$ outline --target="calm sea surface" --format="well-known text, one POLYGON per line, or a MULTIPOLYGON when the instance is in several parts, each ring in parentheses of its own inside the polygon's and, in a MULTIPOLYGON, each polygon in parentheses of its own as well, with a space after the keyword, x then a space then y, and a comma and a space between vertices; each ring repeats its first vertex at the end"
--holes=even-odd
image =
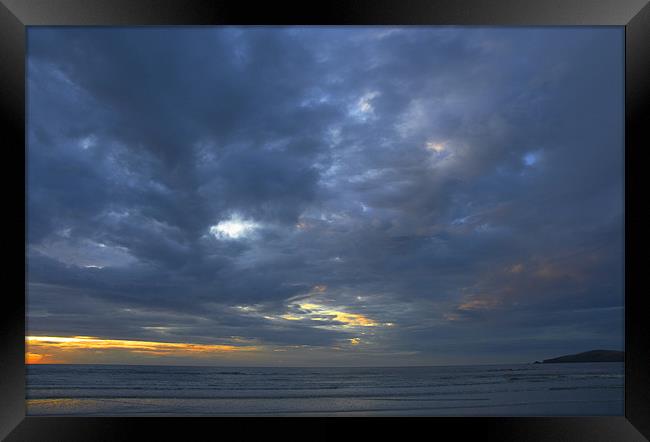
POLYGON ((498 416, 622 415, 624 411, 624 376, 623 363, 575 363, 569 364, 457 366, 453 367, 330 368, 249 368, 80 365, 32 365, 27 368, 27 414, 32 415, 272 415, 339 415, 343 416, 390 415, 467 416, 477 415, 498 416))

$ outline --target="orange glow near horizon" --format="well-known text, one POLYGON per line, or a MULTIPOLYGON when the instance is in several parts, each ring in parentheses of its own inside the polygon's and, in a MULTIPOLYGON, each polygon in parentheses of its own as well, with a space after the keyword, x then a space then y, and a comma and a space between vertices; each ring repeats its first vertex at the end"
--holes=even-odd
POLYGON ((25 357, 26 359, 25 360, 26 364, 32 364, 43 363, 41 362, 43 359, 43 355, 40 354, 27 352, 25 357))
POLYGON ((256 351, 260 349, 255 346, 246 346, 203 344, 145 341, 129 340, 106 339, 84 336, 63 337, 43 336, 26 336, 26 342, 28 349, 26 356, 26 364, 35 364, 60 363, 59 358, 54 358, 51 353, 55 353, 65 361, 65 354, 72 355, 79 352, 90 351, 101 352, 107 350, 120 350, 138 354, 161 356, 205 356, 209 355, 256 351))
POLYGON ((25 356, 25 364, 46 364, 57 363, 58 361, 51 356, 53 355, 48 354, 44 354, 29 352, 27 352, 25 356))

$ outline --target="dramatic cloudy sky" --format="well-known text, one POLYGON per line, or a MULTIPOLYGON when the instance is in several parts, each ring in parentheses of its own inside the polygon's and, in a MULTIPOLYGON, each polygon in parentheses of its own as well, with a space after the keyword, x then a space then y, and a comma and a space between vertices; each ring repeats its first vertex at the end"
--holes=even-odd
POLYGON ((28 79, 27 228, 29 361, 36 362, 90 362, 255 365, 379 365, 523 362, 597 348, 623 349, 623 30, 616 28, 252 28, 31 28, 28 33, 28 79))

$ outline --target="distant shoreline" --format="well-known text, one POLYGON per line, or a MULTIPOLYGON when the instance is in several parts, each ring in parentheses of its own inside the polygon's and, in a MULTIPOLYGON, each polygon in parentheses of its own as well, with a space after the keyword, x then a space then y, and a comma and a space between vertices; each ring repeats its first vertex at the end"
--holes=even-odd
POLYGON ((608 350, 592 350, 586 352, 575 354, 562 356, 541 361, 535 361, 534 364, 570 363, 584 363, 607 362, 624 362, 624 351, 608 350))

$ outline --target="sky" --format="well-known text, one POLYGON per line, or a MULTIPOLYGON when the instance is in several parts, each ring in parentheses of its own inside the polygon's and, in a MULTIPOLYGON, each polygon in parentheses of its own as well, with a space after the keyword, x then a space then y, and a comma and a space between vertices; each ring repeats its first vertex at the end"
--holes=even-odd
POLYGON ((28 29, 27 92, 27 361, 31 363, 86 363, 260 366, 442 365, 526 362, 594 349, 623 349, 624 83, 624 32, 617 27, 486 27, 244 27, 134 28, 32 27, 28 29))

